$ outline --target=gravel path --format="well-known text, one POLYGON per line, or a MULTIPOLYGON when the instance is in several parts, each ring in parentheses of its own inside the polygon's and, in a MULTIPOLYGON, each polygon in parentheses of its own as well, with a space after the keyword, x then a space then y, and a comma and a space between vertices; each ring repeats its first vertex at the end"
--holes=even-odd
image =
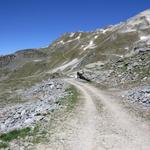
POLYGON ((50 138, 49 142, 44 144, 38 144, 35 149, 52 150, 111 150, 149 150, 150 146, 150 126, 149 121, 145 122, 141 122, 139 118, 134 115, 131 110, 125 109, 122 103, 118 99, 108 95, 104 92, 89 84, 76 81, 72 79, 66 79, 67 82, 75 86, 81 93, 80 100, 74 111, 73 111, 71 115, 68 115, 67 119, 62 119, 55 133, 50 138))

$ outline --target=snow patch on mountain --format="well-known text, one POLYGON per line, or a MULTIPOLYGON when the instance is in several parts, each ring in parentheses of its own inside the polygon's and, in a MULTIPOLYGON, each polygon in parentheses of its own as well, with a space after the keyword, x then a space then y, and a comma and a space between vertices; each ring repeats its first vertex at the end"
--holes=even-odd
POLYGON ((64 45, 64 41, 62 39, 59 43, 64 45))
MULTIPOLYGON (((74 59, 71 61, 70 61, 67 63, 54 69, 48 73, 58 72, 56 71, 62 71, 69 67, 73 67, 73 68, 78 64, 79 60, 76 58, 74 59)), ((71 69, 72 71, 72 68, 71 69)))
POLYGON ((140 40, 144 41, 150 39, 150 36, 142 36, 141 35, 140 40))
MULTIPOLYGON (((65 41, 63 40, 60 41, 56 44, 60 44, 64 45, 71 42, 78 40, 81 38, 82 33, 79 33, 79 35, 77 37, 70 40, 65 41)), ((70 33, 72 34, 68 37, 72 38, 75 34, 76 33, 70 33)))
POLYGON ((66 41, 65 43, 69 43, 73 41, 78 40, 81 38, 81 34, 80 32, 79 36, 78 36, 74 39, 66 41))
POLYGON ((95 45, 93 40, 91 40, 87 46, 83 48, 84 51, 88 49, 92 49, 96 48, 96 45, 95 45))
POLYGON ((39 62, 43 60, 40 59, 35 59, 37 60, 33 60, 33 62, 39 62))
POLYGON ((70 35, 71 39, 75 34, 76 33, 71 33, 70 35))
POLYGON ((128 46, 123 49, 128 50, 129 50, 129 47, 128 46))
POLYGON ((78 41, 81 37, 81 32, 78 37, 75 39, 78 39, 78 41))
POLYGON ((122 33, 127 33, 136 32, 138 30, 134 29, 130 28, 131 27, 127 27, 123 29, 119 32, 122 33))
POLYGON ((100 33, 101 31, 104 35, 108 30, 109 29, 100 29, 100 33))
POLYGON ((97 35, 93 38, 96 39, 98 38, 98 35, 97 35))

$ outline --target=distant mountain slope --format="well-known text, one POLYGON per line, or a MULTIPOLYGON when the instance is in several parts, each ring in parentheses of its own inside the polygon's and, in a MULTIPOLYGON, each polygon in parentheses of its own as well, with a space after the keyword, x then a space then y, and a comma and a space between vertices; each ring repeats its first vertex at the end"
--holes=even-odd
MULTIPOLYGON (((104 65, 103 71, 109 72, 113 72, 114 76, 122 72, 127 72, 125 69, 120 72, 118 68, 113 66, 118 66, 117 61, 127 62, 130 61, 129 63, 134 63, 143 57, 144 57, 141 64, 141 68, 143 64, 147 64, 146 68, 149 69, 148 65, 150 65, 148 61, 150 57, 149 55, 150 45, 150 8, 134 17, 131 18, 126 21, 116 25, 112 25, 107 27, 103 29, 99 29, 95 31, 87 32, 82 32, 66 33, 59 38, 46 48, 32 49, 25 50, 19 51, 11 55, 0 57, 0 72, 1 70, 0 78, 1 80, 5 79, 12 79, 26 77, 35 75, 59 72, 65 74, 71 73, 75 71, 85 69, 88 64, 100 62, 104 65)), ((101 75, 101 64, 98 69, 101 75)), ((143 68, 143 72, 150 73, 143 68)), ((93 72, 92 68, 87 72, 93 72)), ((131 69, 133 72, 137 69, 131 69)), ((135 79, 139 81, 139 78, 135 79)), ((105 84, 105 80, 103 83, 105 84)), ((144 75, 141 76, 144 77, 144 75)))

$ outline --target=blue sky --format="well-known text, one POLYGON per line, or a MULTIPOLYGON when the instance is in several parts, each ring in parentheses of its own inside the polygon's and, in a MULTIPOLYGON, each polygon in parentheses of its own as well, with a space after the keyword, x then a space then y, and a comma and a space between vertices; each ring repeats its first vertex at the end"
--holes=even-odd
POLYGON ((88 31, 92 30, 106 26, 110 24, 115 24, 125 20, 130 17, 131 17, 144 10, 150 8, 150 0, 0 0, 0 55, 8 54, 16 51, 17 50, 28 48, 36 48, 46 46, 59 37, 65 32, 80 31, 88 31))

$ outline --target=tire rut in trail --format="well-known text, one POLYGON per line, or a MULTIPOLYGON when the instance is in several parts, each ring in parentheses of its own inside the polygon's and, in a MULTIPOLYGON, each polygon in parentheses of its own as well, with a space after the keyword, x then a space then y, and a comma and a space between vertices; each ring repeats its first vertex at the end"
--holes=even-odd
POLYGON ((93 101, 97 100, 100 102, 96 102, 103 104, 103 106, 104 112, 100 112, 99 115, 99 134, 98 136, 100 141, 98 145, 103 145, 105 149, 118 150, 116 149, 127 150, 149 150, 150 144, 149 145, 150 139, 150 133, 149 126, 148 124, 144 124, 144 129, 143 126, 143 122, 136 122, 136 118, 132 118, 129 114, 128 111, 130 110, 124 110, 124 108, 119 105, 120 101, 118 101, 104 94, 98 89, 88 84, 82 83, 76 82, 78 81, 71 80, 70 83, 79 85, 80 86, 85 89, 87 93, 89 93, 92 97, 93 101))
POLYGON ((74 143, 70 148, 73 150, 94 150, 96 145, 97 123, 97 121, 98 113, 94 103, 93 102, 92 97, 83 89, 79 86, 75 85, 78 89, 82 93, 83 97, 84 98, 80 99, 84 101, 84 106, 78 107, 80 108, 76 111, 78 112, 76 116, 72 119, 73 121, 76 117, 78 121, 76 125, 75 125, 77 128, 76 133, 77 131, 77 135, 74 140, 75 141, 71 141, 74 143))
POLYGON ((120 106, 117 99, 113 99, 98 89, 89 84, 83 83, 73 80, 67 79, 66 81, 71 84, 75 86, 81 93, 80 100, 71 115, 66 120, 61 122, 57 128, 57 129, 53 136, 49 138, 49 143, 46 143, 46 145, 38 145, 39 150, 41 149, 50 150, 109 150, 149 150, 150 144, 149 145, 150 139, 150 133, 148 128, 141 128, 142 123, 137 124, 136 119, 129 115, 128 111, 120 106))
POLYGON ((37 149, 39 149, 40 150, 41 148, 47 150, 72 150, 95 150, 96 145, 96 141, 97 127, 96 127, 98 123, 97 122, 98 113, 94 103, 93 104, 92 98, 86 91, 79 86, 80 87, 75 87, 80 91, 81 94, 79 98, 80 99, 79 103, 73 112, 73 113, 70 118, 69 118, 63 122, 62 123, 57 129, 56 131, 57 131, 50 140, 49 142, 50 143, 45 145, 41 144, 37 145, 37 149))

